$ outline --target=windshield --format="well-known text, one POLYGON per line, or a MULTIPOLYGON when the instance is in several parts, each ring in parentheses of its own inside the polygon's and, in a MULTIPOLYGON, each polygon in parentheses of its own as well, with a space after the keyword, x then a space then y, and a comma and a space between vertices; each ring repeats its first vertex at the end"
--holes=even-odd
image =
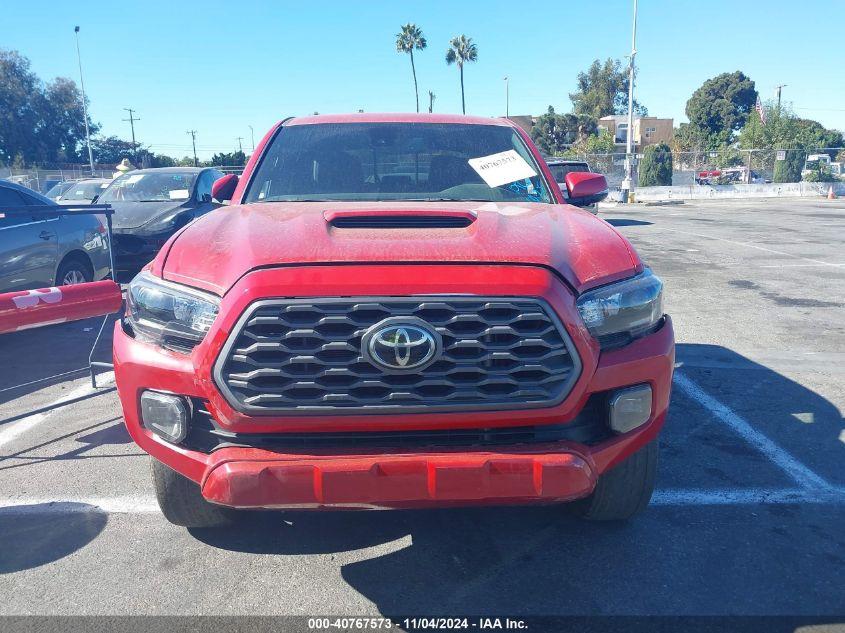
POLYGON ((245 201, 298 201, 321 200, 365 201, 388 200, 449 200, 551 202, 550 195, 531 153, 513 128, 493 125, 406 123, 350 123, 301 125, 282 128, 273 141, 257 170, 246 194, 245 201))
POLYGON ((44 194, 47 198, 56 199, 61 195, 62 191, 69 187, 71 183, 61 182, 56 184, 44 194))
POLYGON ((104 190, 110 184, 107 182, 82 182, 74 184, 58 197, 59 200, 72 201, 90 201, 104 190))
POLYGON ((579 164, 565 164, 549 165, 549 168, 556 182, 560 183, 564 183, 567 174, 575 172, 590 172, 589 166, 585 163, 579 164))
POLYGON ((153 201, 186 200, 190 198, 190 193, 197 175, 193 173, 134 173, 130 172, 115 179, 103 193, 97 202, 146 201, 153 201))

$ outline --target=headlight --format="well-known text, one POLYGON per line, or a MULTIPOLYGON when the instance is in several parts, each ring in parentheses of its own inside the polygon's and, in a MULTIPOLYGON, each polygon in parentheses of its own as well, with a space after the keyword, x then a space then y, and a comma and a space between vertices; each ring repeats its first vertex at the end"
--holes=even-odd
POLYGON ((662 281, 646 268, 643 273, 630 279, 616 283, 586 293, 577 300, 577 307, 585 324, 593 336, 597 338, 602 348, 618 347, 653 331, 663 317, 662 294, 662 281))
POLYGON ((126 320, 137 339, 180 351, 188 351, 201 341, 211 326, 219 310, 219 303, 217 298, 202 292, 158 279, 146 272, 142 272, 133 279, 128 288, 127 296, 126 320))

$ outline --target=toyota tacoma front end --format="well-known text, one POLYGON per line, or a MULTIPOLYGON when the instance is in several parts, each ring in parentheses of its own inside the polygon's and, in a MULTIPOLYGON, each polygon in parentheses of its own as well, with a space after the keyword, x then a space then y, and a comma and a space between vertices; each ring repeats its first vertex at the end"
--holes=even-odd
POLYGON ((115 330, 115 373, 128 430, 139 446, 152 455, 156 492, 165 517, 182 526, 210 525, 230 520, 238 508, 386 508, 569 502, 587 518, 620 520, 646 507, 654 485, 658 435, 669 405, 674 352, 672 322, 662 311, 662 284, 614 227, 571 205, 593 203, 607 191, 602 175, 569 174, 567 205, 530 139, 509 121, 457 116, 360 114, 286 119, 267 134, 240 179, 228 175, 215 184, 215 197, 233 201, 179 231, 128 288, 126 314, 115 330))

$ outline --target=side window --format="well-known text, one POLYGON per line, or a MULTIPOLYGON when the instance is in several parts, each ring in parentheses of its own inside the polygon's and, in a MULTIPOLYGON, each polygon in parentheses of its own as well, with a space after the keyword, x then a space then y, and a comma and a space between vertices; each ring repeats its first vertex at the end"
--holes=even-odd
POLYGON ((30 216, 15 216, 13 217, 3 213, 3 207, 18 207, 25 206, 27 203, 23 196, 15 190, 3 187, 0 187, 0 228, 8 228, 22 223, 31 222, 30 216))

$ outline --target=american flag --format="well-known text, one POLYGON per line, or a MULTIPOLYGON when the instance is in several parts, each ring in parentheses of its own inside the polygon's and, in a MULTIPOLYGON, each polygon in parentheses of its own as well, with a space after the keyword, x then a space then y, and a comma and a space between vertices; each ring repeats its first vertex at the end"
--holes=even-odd
POLYGON ((764 109, 761 101, 759 95, 757 97, 755 108, 763 125, 766 123, 766 117, 764 109))

